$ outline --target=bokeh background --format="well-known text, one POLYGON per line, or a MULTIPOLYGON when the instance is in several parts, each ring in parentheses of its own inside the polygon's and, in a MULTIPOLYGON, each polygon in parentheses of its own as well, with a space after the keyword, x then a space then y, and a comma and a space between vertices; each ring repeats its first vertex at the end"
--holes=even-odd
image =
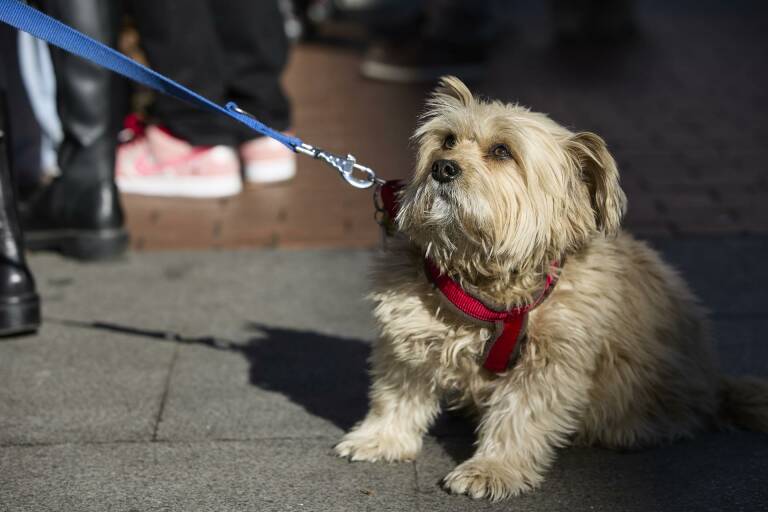
MULTIPOLYGON (((605 138, 618 162, 629 203, 626 227, 642 237, 768 234, 768 143, 768 74, 764 3, 753 1, 687 1, 637 0, 633 5, 636 35, 620 43, 572 43, 557 41, 548 2, 509 1, 506 5, 509 27, 503 40, 489 50, 490 57, 482 78, 469 83, 476 92, 529 106, 573 129, 594 131, 605 138)), ((350 189, 322 164, 300 157, 298 178, 285 184, 266 187, 250 186, 238 197, 220 200, 189 200, 125 196, 133 249, 280 247, 373 247, 380 241, 378 229, 372 219, 371 193, 350 189)), ((294 132, 307 142, 342 153, 351 152, 385 178, 406 177, 411 171, 413 150, 408 141, 432 84, 405 85, 370 81, 358 73, 369 36, 359 25, 331 11, 308 25, 314 33, 295 45, 284 81, 294 105, 294 132)))

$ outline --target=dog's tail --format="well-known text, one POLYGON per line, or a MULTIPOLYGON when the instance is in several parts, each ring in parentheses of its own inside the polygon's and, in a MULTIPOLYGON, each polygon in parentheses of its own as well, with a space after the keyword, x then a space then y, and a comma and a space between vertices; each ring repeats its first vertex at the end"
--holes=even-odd
POLYGON ((745 377, 724 377, 722 411, 724 418, 728 423, 740 428, 755 431, 768 433, 768 380, 749 376, 745 377))

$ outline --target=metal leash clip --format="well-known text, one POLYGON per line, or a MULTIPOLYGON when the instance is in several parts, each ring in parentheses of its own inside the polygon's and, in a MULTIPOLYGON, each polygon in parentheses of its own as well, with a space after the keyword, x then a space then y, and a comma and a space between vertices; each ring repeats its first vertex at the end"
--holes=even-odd
MULTIPOLYGON (((343 179, 349 184, 355 188, 360 189, 367 189, 375 185, 381 185, 385 183, 385 180, 378 178, 372 169, 357 163, 356 158, 349 153, 346 157, 342 157, 302 142, 301 144, 293 148, 295 152, 307 155, 313 158, 322 160, 338 171, 343 179)), ((227 109, 252 119, 260 123, 256 117, 239 107, 235 103, 231 102, 227 104, 227 109)))
POLYGON ((345 158, 318 148, 302 142, 302 145, 295 148, 295 151, 324 161, 337 170, 343 179, 349 184, 355 188, 360 189, 367 189, 375 185, 379 185, 384 184, 385 180, 378 178, 372 169, 357 163, 356 158, 349 153, 345 158))

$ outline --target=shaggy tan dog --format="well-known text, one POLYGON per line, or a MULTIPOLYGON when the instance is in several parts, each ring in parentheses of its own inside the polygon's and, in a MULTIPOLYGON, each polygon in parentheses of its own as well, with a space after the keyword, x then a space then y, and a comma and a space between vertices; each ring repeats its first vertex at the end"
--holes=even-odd
POLYGON ((477 100, 458 78, 445 77, 429 102, 429 109, 414 137, 420 148, 415 175, 402 194, 397 224, 403 236, 393 241, 376 266, 374 297, 381 334, 373 349, 369 414, 335 448, 338 454, 356 461, 395 461, 411 459, 421 450, 422 438, 444 403, 452 407, 469 407, 480 416, 476 454, 448 474, 443 483, 448 490, 478 498, 501 499, 536 487, 553 461, 556 448, 575 443, 634 448, 687 437, 699 430, 733 425, 768 432, 768 384, 755 378, 729 379, 718 373, 704 311, 685 283, 648 245, 619 230, 626 203, 616 165, 603 140, 592 133, 573 133, 544 116, 516 105, 477 100), (561 262, 559 282, 549 297, 529 314, 527 336, 518 359, 505 371, 494 375, 480 365, 490 332, 450 310, 424 274, 425 255, 476 297, 501 309, 532 302, 553 262, 561 262), (436 176, 436 162, 451 162, 449 176, 436 176))

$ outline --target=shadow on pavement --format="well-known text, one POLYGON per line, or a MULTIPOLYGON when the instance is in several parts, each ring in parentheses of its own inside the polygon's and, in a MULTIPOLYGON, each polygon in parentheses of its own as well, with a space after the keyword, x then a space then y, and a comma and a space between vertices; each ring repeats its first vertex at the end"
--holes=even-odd
MULTIPOLYGON (((368 410, 368 369, 369 344, 361 340, 326 335, 315 332, 273 327, 257 323, 248 323, 245 328, 257 335, 244 342, 213 336, 187 336, 174 331, 157 330, 99 321, 89 322, 48 317, 44 321, 72 327, 98 330, 182 344, 206 346, 213 349, 240 353, 250 362, 249 383, 266 390, 281 393, 311 414, 330 421, 345 432, 363 418, 368 410)), ((430 432, 457 463, 471 456, 474 422, 460 412, 450 411, 440 417, 430 432)))
POLYGON ((280 328, 250 322, 245 328, 258 334, 244 342, 213 336, 187 336, 174 331, 157 330, 99 321, 89 322, 48 317, 44 321, 78 328, 93 329, 181 344, 206 346, 213 349, 241 353, 250 363, 250 383, 263 389, 280 393, 304 408, 311 414, 328 420, 341 429, 347 430, 356 422, 363 418, 367 410, 367 391, 368 387, 367 360, 370 350, 366 341, 329 336, 314 332, 280 328))
POLYGON ((364 417, 367 410, 367 392, 368 388, 367 361, 370 350, 369 345, 363 341, 323 335, 317 332, 278 328, 252 323, 247 328, 261 333, 263 337, 253 338, 243 350, 243 355, 250 361, 250 382, 263 389, 281 393, 313 415, 329 420, 338 427, 345 430, 364 417))

